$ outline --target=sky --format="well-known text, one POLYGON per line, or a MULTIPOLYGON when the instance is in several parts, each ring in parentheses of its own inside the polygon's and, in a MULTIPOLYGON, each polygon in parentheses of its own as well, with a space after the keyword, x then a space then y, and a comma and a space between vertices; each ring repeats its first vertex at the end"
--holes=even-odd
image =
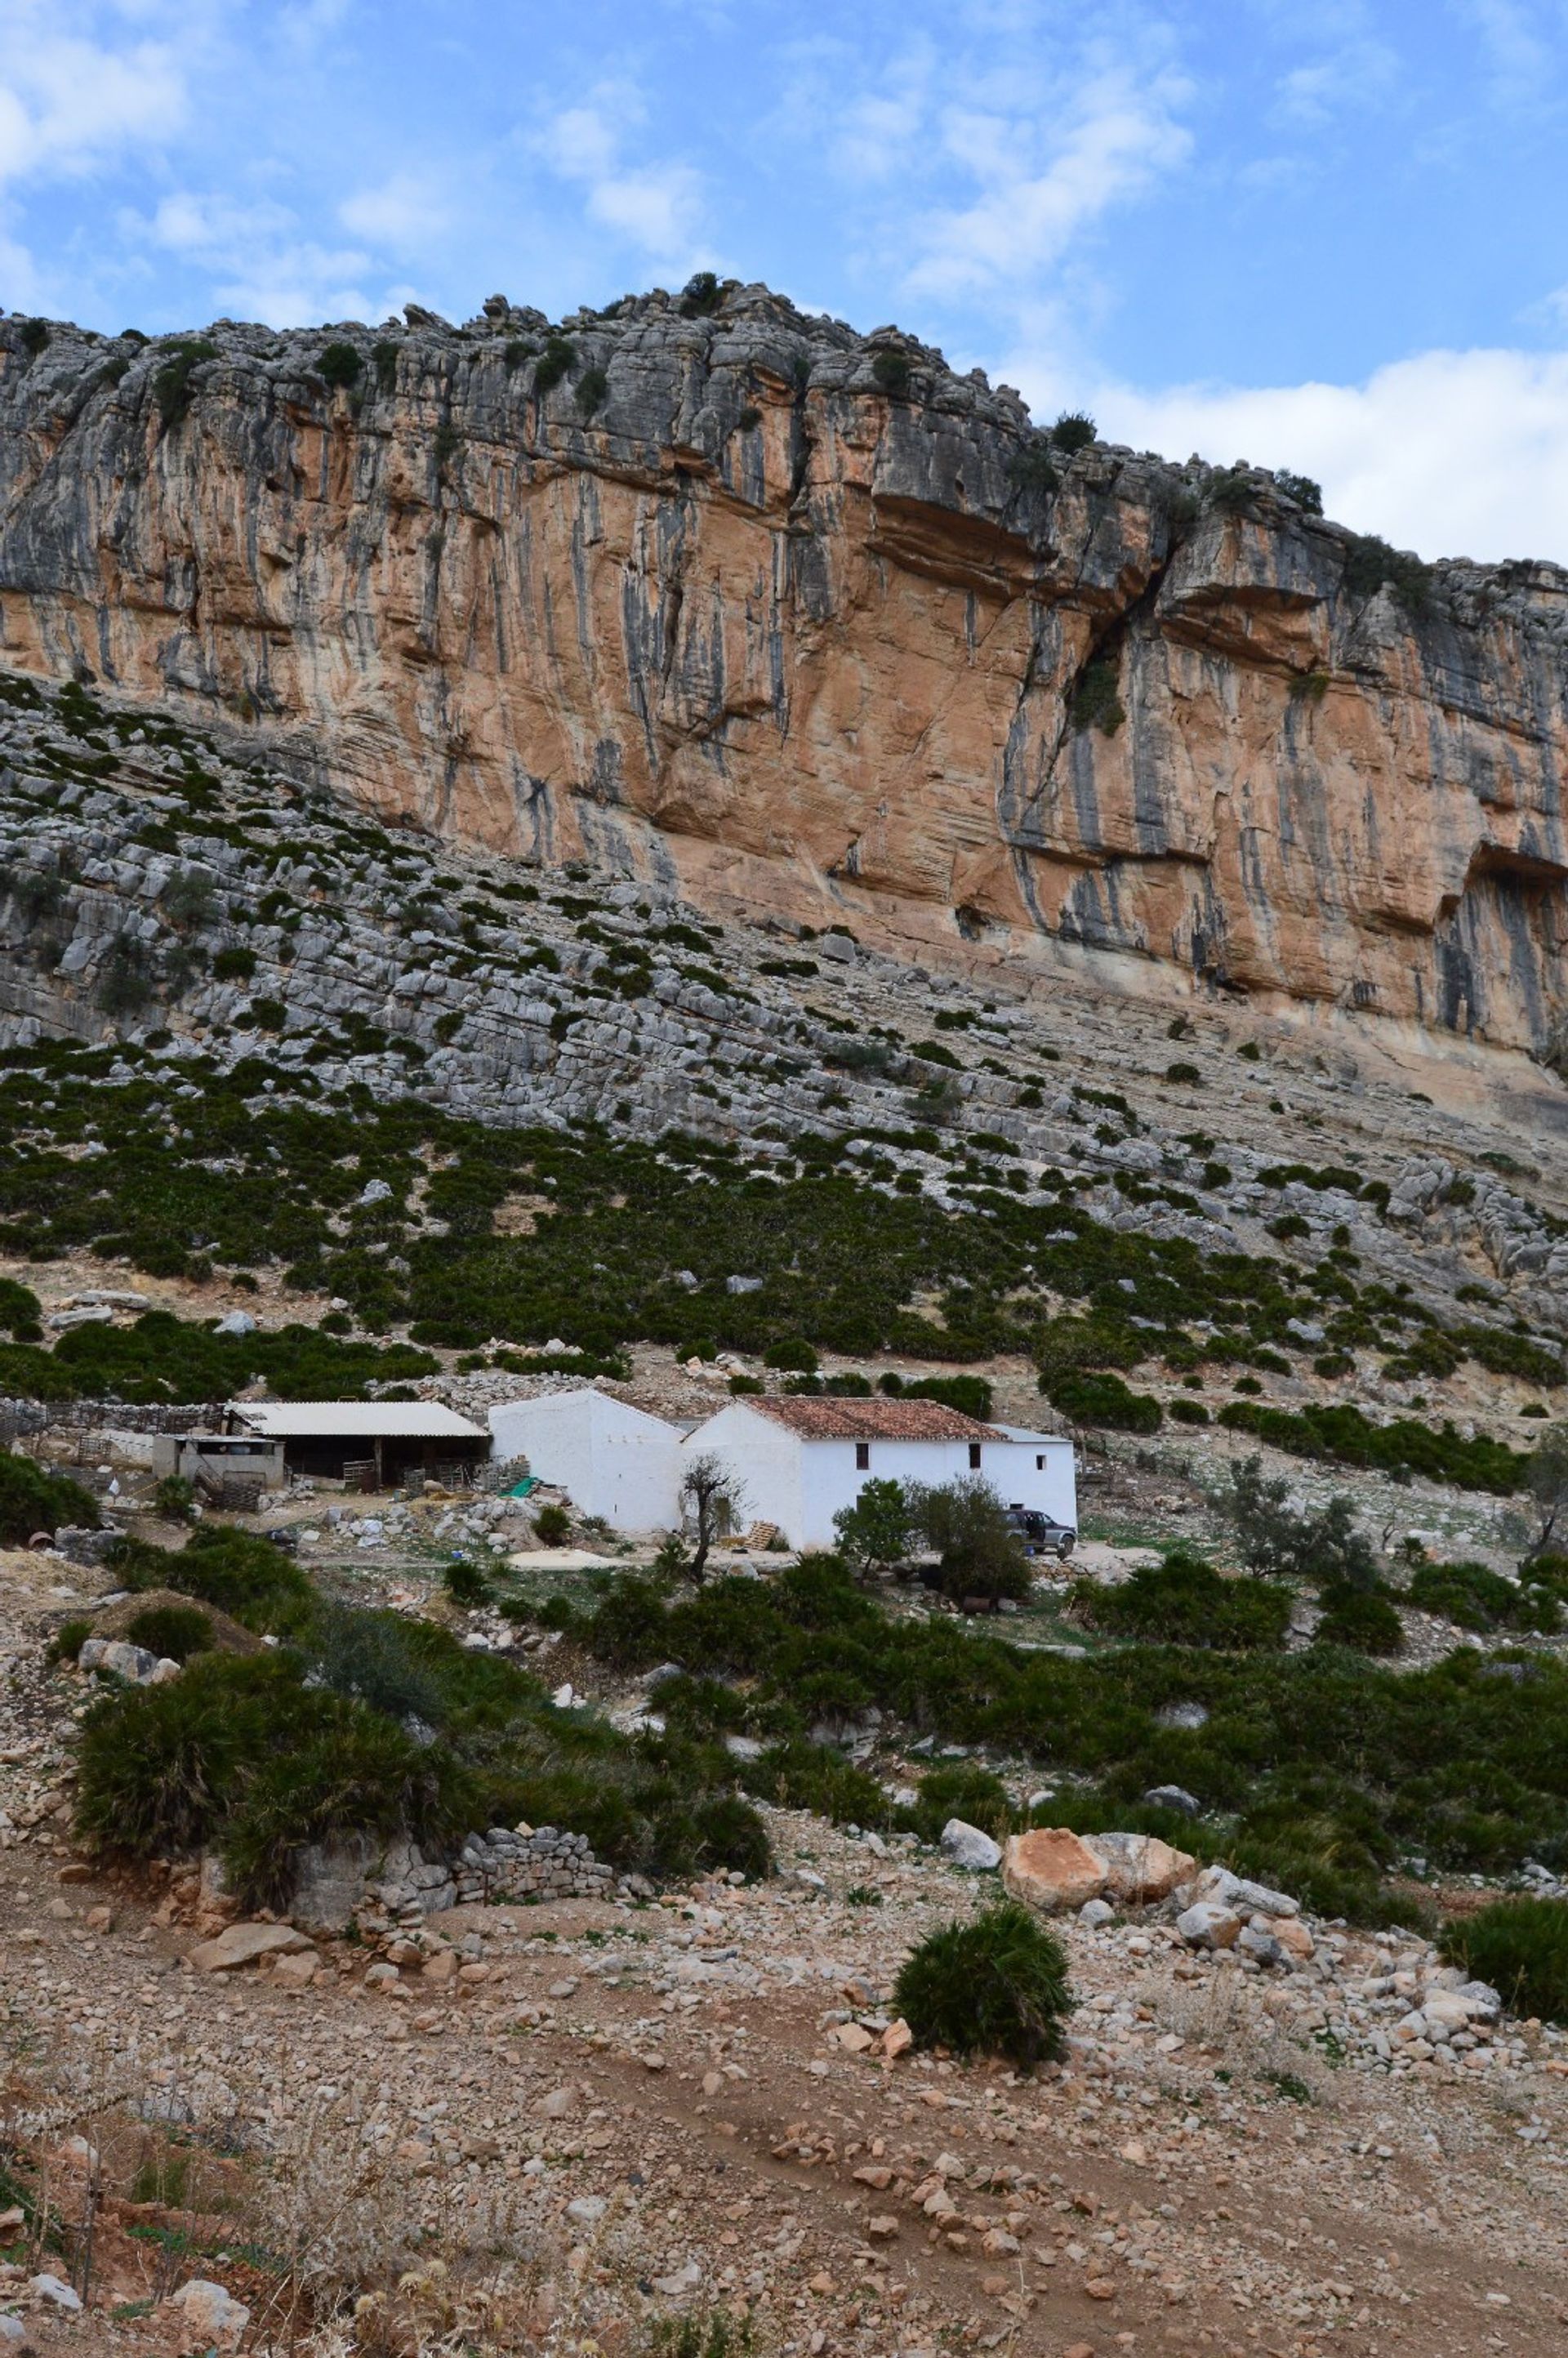
POLYGON ((1568 557, 1568 0, 0 0, 0 306, 114 330, 189 328, 225 315, 286 325, 384 319, 411 298, 462 320, 492 291, 558 316, 712 267, 869 330, 891 321, 1022 392, 1039 421, 1084 406, 1107 438, 1169 454, 1290 468, 1320 479, 1329 514, 1428 556, 1568 557))

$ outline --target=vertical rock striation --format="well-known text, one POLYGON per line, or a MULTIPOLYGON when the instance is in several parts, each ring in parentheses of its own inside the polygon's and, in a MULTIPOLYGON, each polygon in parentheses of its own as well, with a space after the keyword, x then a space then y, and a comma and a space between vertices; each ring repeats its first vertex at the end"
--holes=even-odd
POLYGON ((1280 995, 1402 1018, 1551 1055, 1568 1006, 1568 573, 1546 565, 1414 567, 1306 512, 1266 474, 1172 466, 1120 449, 1050 452, 1017 398, 885 329, 866 339, 754 288, 729 288, 696 315, 660 293, 551 326, 495 298, 462 330, 414 309, 406 327, 283 334, 231 324, 146 346, 0 319, 0 661, 59 677, 73 671, 253 734, 376 812, 519 857, 654 876, 715 906, 849 923, 886 947, 1046 963, 1068 952, 1123 983, 1280 995))

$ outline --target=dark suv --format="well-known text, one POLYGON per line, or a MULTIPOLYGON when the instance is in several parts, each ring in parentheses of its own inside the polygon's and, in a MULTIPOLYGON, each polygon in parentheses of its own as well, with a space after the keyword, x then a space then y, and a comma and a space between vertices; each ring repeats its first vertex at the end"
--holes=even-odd
POLYGON ((1054 1520, 1044 1513, 1014 1504, 1008 1509, 1008 1522, 1021 1539, 1025 1555, 1032 1557, 1053 1554, 1065 1563, 1076 1545, 1076 1531, 1054 1520))

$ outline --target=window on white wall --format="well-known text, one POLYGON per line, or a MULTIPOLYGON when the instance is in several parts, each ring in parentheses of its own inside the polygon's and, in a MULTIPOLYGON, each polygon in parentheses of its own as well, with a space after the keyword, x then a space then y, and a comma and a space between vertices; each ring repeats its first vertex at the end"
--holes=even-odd
POLYGON ((869 1443, 862 1442, 856 1444, 856 1463, 857 1470, 869 1470, 871 1459, 869 1443))
POLYGON ((1036 1470, 1044 1470, 1046 1464, 1046 1457, 1043 1453, 1036 1455, 1036 1470))
POLYGON ((981 1444, 977 1443, 968 1444, 968 1463, 971 1470, 979 1470, 981 1464, 981 1444))

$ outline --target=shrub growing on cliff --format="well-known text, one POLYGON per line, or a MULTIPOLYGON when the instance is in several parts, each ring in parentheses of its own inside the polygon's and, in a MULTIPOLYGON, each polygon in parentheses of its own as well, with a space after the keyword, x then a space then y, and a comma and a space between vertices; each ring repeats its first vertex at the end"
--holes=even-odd
POLYGON ((21 321, 19 328, 19 340, 23 349, 29 358, 36 358, 47 348, 50 341, 50 332, 48 323, 40 318, 31 318, 21 321))
POLYGON ((716 273, 709 269, 695 272, 683 287, 679 308, 685 317, 708 316, 717 311, 722 302, 722 290, 716 273))
POLYGON ((373 346, 371 355, 375 373, 377 386, 382 393, 388 394, 395 390, 397 362, 400 346, 395 340, 382 340, 373 346))
POLYGON ((534 368, 534 391, 540 395, 549 393, 565 379, 576 362, 576 349, 570 341, 557 333, 551 333, 534 368))
POLYGON ((1287 471, 1277 471, 1275 477, 1276 488, 1307 514, 1320 516, 1323 513, 1322 487, 1312 478, 1287 471))
POLYGON ((1009 1900, 988 1909, 967 1923, 954 1922, 926 1936, 906 1958, 898 1974, 893 2000, 921 2046, 943 2046, 960 2055, 995 2054, 1024 2069, 1059 2057, 1065 2050, 1064 2024, 1072 2004, 1065 1955, 1056 1937, 1024 1908, 1009 1900))
POLYGON ((872 377, 879 389, 891 400, 900 401, 907 397, 912 381, 911 364, 907 354, 892 348, 884 348, 876 352, 871 364, 872 377))
POLYGON ((317 358, 317 372, 330 387, 348 390, 358 382, 363 371, 363 361, 356 347, 345 341, 338 341, 328 345, 317 358))
POLYGON ((1114 736, 1128 717, 1119 694, 1119 659, 1114 653, 1095 657, 1083 668, 1074 687, 1070 707, 1071 726, 1079 734, 1092 726, 1108 737, 1114 736))
POLYGON ((165 431, 173 430, 182 423, 195 397, 194 372, 203 363, 219 358, 218 347, 207 339, 183 340, 169 348, 169 355, 152 376, 152 393, 165 431))
POLYGON ((604 402, 609 389, 609 380, 606 371, 596 363, 583 372, 575 390, 575 401, 579 413, 586 418, 595 414, 604 402))
POLYGON ((1019 492, 1049 495, 1058 490, 1060 479, 1052 458, 1048 438, 1041 437, 1032 439, 1014 452, 1008 464, 1008 481, 1019 492))
POLYGON ((1092 417, 1083 411, 1063 411, 1050 430, 1050 438, 1056 448, 1070 456, 1094 444, 1098 438, 1098 429, 1092 417))
POLYGON ((1353 535, 1346 554, 1343 585, 1349 596, 1368 599, 1387 584, 1412 616, 1420 617, 1431 604, 1433 574, 1432 567, 1411 552, 1397 550, 1376 535, 1353 535))

